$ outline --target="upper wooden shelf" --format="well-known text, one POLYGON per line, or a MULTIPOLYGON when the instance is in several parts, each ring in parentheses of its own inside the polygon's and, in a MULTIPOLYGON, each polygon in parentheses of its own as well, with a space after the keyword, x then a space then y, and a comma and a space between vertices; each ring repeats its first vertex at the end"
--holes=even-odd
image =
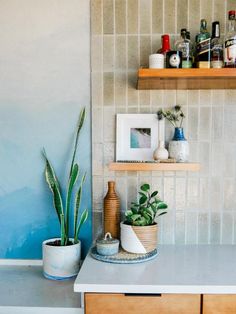
POLYGON ((200 164, 198 163, 150 163, 138 162, 132 163, 126 162, 128 163, 122 162, 113 162, 109 164, 109 170, 116 171, 199 171, 200 169, 200 164))
POLYGON ((201 89, 236 89, 236 68, 208 69, 199 69, 193 68, 195 69, 139 69, 138 76, 137 89, 141 90, 160 89, 188 89, 192 90, 201 89))

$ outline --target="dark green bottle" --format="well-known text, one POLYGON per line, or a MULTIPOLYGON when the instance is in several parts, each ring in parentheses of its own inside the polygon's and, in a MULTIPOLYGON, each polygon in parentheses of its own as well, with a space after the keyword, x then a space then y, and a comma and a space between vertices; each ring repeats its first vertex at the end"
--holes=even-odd
POLYGON ((201 20, 200 32, 196 37, 196 62, 197 68, 210 68, 211 52, 211 47, 210 42, 211 44, 211 38, 210 34, 207 29, 207 21, 204 19, 201 20))

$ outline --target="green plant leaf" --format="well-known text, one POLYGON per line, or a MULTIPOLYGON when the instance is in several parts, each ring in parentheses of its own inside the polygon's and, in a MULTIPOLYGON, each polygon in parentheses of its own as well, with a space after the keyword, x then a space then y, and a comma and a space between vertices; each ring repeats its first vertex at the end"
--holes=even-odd
POLYGON ((144 192, 139 192, 138 191, 139 195, 146 197, 147 195, 146 194, 148 193, 144 192))
POLYGON ((167 213, 165 210, 164 212, 158 213, 157 213, 156 217, 158 217, 167 213))
POLYGON ((85 173, 82 178, 80 184, 79 188, 76 194, 75 200, 74 217, 74 238, 79 235, 77 235, 76 236, 78 220, 79 210, 81 202, 82 194, 83 185, 86 178, 86 173, 85 173))
POLYGON ((154 191, 151 195, 151 198, 155 197, 158 193, 158 191, 154 191))
POLYGON ((155 216, 155 213, 154 212, 151 208, 147 208, 147 214, 149 214, 152 219, 153 220, 155 216))
POLYGON ((54 208, 55 208, 59 221, 60 225, 61 223, 61 214, 63 214, 63 205, 62 201, 60 185, 59 186, 59 181, 58 181, 54 170, 46 155, 45 149, 43 152, 43 156, 45 160, 46 164, 45 169, 45 177, 49 187, 52 193, 53 197, 54 208))
POLYGON ((148 198, 146 197, 148 196, 142 196, 139 200, 139 204, 142 205, 146 202, 148 198))
POLYGON ((136 221, 137 219, 141 218, 141 215, 139 214, 135 214, 130 217, 132 220, 132 221, 136 221))
POLYGON ((66 236, 65 227, 65 223, 64 214, 62 214, 60 215, 61 227, 61 246, 65 246, 67 244, 66 241, 67 243, 66 236))
POLYGON ((69 178, 68 186, 67 190, 66 201, 65 220, 65 226, 66 232, 69 236, 69 216, 71 203, 71 199, 73 188, 78 178, 79 174, 79 167, 77 163, 75 165, 74 163, 73 169, 69 178))
POLYGON ((74 147, 72 159, 70 170, 70 177, 72 172, 74 166, 74 162, 75 158, 78 145, 78 141, 80 132, 82 127, 84 123, 85 117, 86 116, 85 107, 81 110, 81 112, 80 113, 78 125, 77 130, 75 142, 74 147))
POLYGON ((146 192, 150 190, 150 185, 146 183, 144 184, 140 187, 141 190, 146 192))
POLYGON ((167 204, 163 203, 165 202, 160 202, 159 204, 158 202, 157 209, 157 210, 162 209, 167 209, 168 208, 167 204))
POLYGON ((125 213, 125 215, 126 217, 131 216, 133 215, 133 211, 131 210, 127 210, 125 213))
POLYGON ((78 243, 78 238, 81 228, 86 221, 88 217, 88 211, 86 208, 81 215, 78 226, 77 225, 76 233, 74 239, 74 243, 78 243))

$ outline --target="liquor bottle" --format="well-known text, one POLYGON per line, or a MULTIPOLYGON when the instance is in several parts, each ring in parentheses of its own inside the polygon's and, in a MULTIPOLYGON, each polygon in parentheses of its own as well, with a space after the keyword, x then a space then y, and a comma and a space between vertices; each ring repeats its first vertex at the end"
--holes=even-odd
POLYGON ((223 66, 223 46, 220 39, 220 23, 217 21, 216 21, 212 23, 212 29, 211 48, 211 68, 222 68, 223 66))
POLYGON ((185 29, 181 29, 181 35, 180 39, 176 41, 175 46, 177 51, 181 51, 182 53, 182 68, 192 68, 192 45, 190 39, 187 38, 187 30, 185 29))
POLYGON ((159 53, 160 53, 164 55, 164 66, 166 69, 166 55, 169 50, 170 52, 170 39, 168 34, 164 34, 164 36, 163 34, 161 38, 162 40, 162 47, 156 52, 159 53))
POLYGON ((201 20, 200 32, 196 37, 196 58, 197 64, 196 62, 197 68, 210 68, 210 44, 211 38, 210 34, 207 30, 207 21, 204 19, 201 20))
POLYGON ((225 67, 236 67, 236 38, 235 19, 235 12, 236 11, 232 10, 230 12, 229 10, 228 20, 229 18, 228 25, 228 30, 225 38, 224 49, 224 59, 225 67))

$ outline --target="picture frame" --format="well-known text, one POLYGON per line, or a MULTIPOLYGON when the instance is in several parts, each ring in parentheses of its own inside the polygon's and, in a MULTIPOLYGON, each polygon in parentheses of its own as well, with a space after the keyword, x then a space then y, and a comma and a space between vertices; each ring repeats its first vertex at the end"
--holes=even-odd
POLYGON ((156 114, 116 114, 116 161, 153 161, 153 151, 157 148, 158 142, 158 126, 159 122, 156 114))

